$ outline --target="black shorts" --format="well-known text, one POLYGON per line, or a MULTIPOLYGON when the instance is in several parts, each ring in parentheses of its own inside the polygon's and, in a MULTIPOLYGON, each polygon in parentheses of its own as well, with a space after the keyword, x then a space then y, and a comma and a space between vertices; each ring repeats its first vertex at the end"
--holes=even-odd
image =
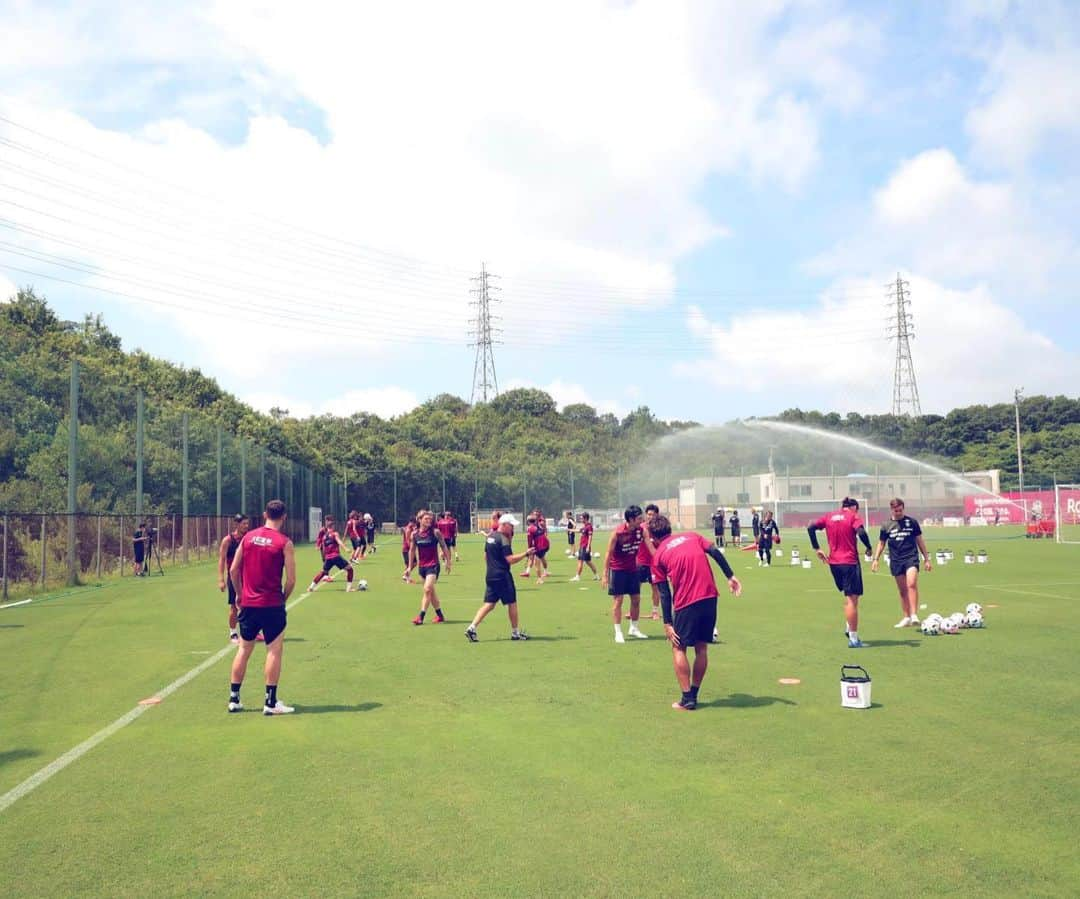
POLYGON ((711 643, 716 625, 718 602, 716 596, 697 601, 674 612, 673 626, 683 649, 702 643, 711 643))
POLYGON ((145 549, 145 544, 140 542, 133 547, 133 560, 135 564, 139 564, 144 561, 145 549))
POLYGON ((642 584, 651 584, 652 580, 652 571, 650 566, 638 566, 637 571, 638 580, 642 584))
POLYGON ((375 544, 375 536, 376 532, 374 527, 366 529, 366 539, 369 544, 375 544))
POLYGON ((227 592, 227 603, 230 605, 235 605, 236 601, 236 593, 232 581, 227 576, 226 580, 227 592))
POLYGON ((609 576, 609 587, 608 592, 610 596, 620 596, 625 595, 640 596, 640 581, 637 569, 632 570, 611 570, 609 576))
POLYGON ((240 636, 245 641, 254 641, 261 630, 266 644, 271 644, 286 629, 286 611, 284 605, 269 607, 241 607, 238 618, 240 636))
POLYGON ((456 536, 452 536, 454 537, 445 538, 444 542, 446 543, 447 547, 456 547, 456 536))
POLYGON ((890 556, 890 571, 893 577, 897 577, 905 575, 907 571, 912 568, 919 569, 919 562, 918 557, 903 559, 899 559, 895 556, 890 556))
POLYGON ((539 550, 539 549, 535 551, 535 558, 541 559, 545 558, 549 550, 547 549, 539 550))
POLYGON ((505 605, 510 605, 516 603, 516 587, 511 575, 506 577, 486 579, 486 588, 483 602, 493 604, 500 602, 505 605))
POLYGON ((441 571, 441 567, 438 563, 432 566, 419 566, 420 577, 425 578, 430 575, 434 575, 438 579, 441 571))
POLYGON ((333 568, 346 569, 349 567, 349 563, 342 557, 339 555, 324 560, 323 567, 323 573, 329 573, 333 568))
POLYGON ((408 567, 410 558, 410 552, 407 550, 402 550, 402 556, 403 562, 406 567, 408 567))
POLYGON ((863 584, 860 565, 856 564, 850 565, 843 565, 831 564, 830 567, 837 589, 846 596, 861 596, 863 592, 863 584))
POLYGON ((578 549, 577 557, 579 561, 586 562, 591 562, 592 554, 590 549, 584 548, 578 549))
POLYGON ((358 538, 354 537, 351 539, 352 547, 354 550, 359 548, 363 541, 358 538))
POLYGON ((731 534, 732 538, 737 538, 741 536, 741 529, 737 528, 731 528, 731 534))
POLYGON ((573 546, 575 542, 575 532, 571 531, 567 531, 568 545, 573 546))

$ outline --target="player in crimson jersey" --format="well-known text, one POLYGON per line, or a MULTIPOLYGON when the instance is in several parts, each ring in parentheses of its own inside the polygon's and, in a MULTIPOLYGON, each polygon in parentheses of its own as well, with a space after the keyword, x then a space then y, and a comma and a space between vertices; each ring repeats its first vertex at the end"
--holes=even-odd
POLYGON ((458 525, 451 511, 445 510, 436 524, 436 526, 443 537, 446 546, 454 551, 455 561, 460 561, 456 548, 456 540, 458 525))
POLYGON ((854 498, 844 497, 840 510, 822 517, 810 524, 807 530, 811 544, 821 561, 829 564, 837 588, 846 598, 845 610, 846 622, 845 634, 849 641, 849 648, 861 648, 866 645, 858 637, 858 602, 864 591, 856 539, 864 543, 867 553, 871 553, 871 545, 862 520, 858 515, 859 503, 854 498), (816 533, 819 530, 825 530, 829 546, 828 556, 820 549, 816 533))
POLYGON ((435 519, 433 513, 424 510, 419 517, 418 527, 412 532, 410 544, 409 575, 417 565, 423 582, 423 594, 420 612, 413 620, 413 625, 422 625, 428 608, 432 606, 435 610, 437 623, 445 623, 445 619, 435 587, 441 571, 439 560, 440 554, 445 562, 447 573, 451 571, 451 562, 450 553, 442 534, 435 526, 435 519))
POLYGON ((576 574, 569 580, 574 581, 579 581, 584 564, 588 566, 593 573, 593 580, 599 580, 599 576, 595 566, 592 561, 592 542, 594 530, 589 512, 581 512, 581 518, 582 522, 579 529, 580 537, 578 555, 577 553, 578 562, 576 574))
POLYGON ((715 633, 718 598, 718 591, 706 556, 712 557, 728 579, 729 588, 734 595, 741 596, 741 585, 722 552, 705 537, 695 532, 672 534, 670 522, 665 516, 657 515, 648 524, 651 535, 659 544, 652 558, 652 578, 661 595, 666 635, 672 646, 674 668, 683 696, 671 706, 678 710, 690 711, 696 708, 699 689, 708 667, 708 646, 715 633), (687 648, 694 646, 695 656, 692 672, 687 655, 687 648))
POLYGON ((645 508, 645 516, 642 542, 637 555, 637 560, 639 579, 642 584, 649 584, 651 589, 653 606, 651 616, 652 620, 660 620, 660 594, 658 589, 652 582, 652 573, 651 569, 652 557, 656 547, 649 530, 649 522, 659 515, 660 511, 657 505, 650 503, 645 508))
POLYGON ((550 541, 548 535, 546 519, 542 511, 538 507, 533 513, 535 532, 533 543, 535 554, 536 566, 538 570, 538 583, 543 583, 550 574, 546 557, 550 549, 550 541))
POLYGON ((316 543, 323 558, 323 569, 317 573, 308 587, 308 593, 316 590, 319 584, 326 580, 331 580, 327 577, 333 568, 346 569, 347 585, 346 592, 352 592, 354 572, 352 568, 342 555, 347 551, 343 540, 334 528, 335 520, 332 516, 327 516, 324 521, 324 525, 317 535, 316 543))
POLYGON ((366 548, 366 533, 358 511, 354 510, 349 513, 344 536, 350 540, 353 551, 349 562, 355 562, 363 558, 366 548))
POLYGON ((219 546, 218 583, 219 590, 223 592, 228 591, 227 601, 229 605, 229 638, 232 643, 239 643, 239 634, 237 628, 236 594, 229 576, 229 571, 236 552, 243 537, 249 529, 249 521, 246 515, 237 514, 234 519, 234 530, 222 540, 219 546))
POLYGON ((612 598, 612 615, 616 643, 625 643, 621 625, 624 595, 630 597, 630 621, 628 635, 640 639, 647 639, 647 635, 641 632, 638 626, 640 611, 640 578, 637 565, 638 551, 644 538, 643 527, 643 514, 640 506, 632 505, 624 511, 624 522, 614 530, 608 543, 606 564, 601 582, 612 598))
POLYGON ((236 592, 240 609, 238 619, 241 642, 232 666, 228 712, 238 712, 243 709, 240 693, 248 662, 254 648, 256 636, 261 632, 265 639, 267 654, 265 666, 265 696, 263 714, 268 716, 292 713, 295 709, 277 699, 277 690, 281 669, 286 617, 285 603, 296 585, 295 547, 282 531, 286 518, 286 506, 281 500, 272 500, 266 505, 264 526, 245 533, 237 550, 230 569, 230 579, 236 592))
POLYGON ((417 515, 408 520, 402 530, 402 554, 404 569, 402 580, 408 583, 414 583, 411 577, 410 560, 410 555, 412 540, 412 536, 417 526, 417 515))

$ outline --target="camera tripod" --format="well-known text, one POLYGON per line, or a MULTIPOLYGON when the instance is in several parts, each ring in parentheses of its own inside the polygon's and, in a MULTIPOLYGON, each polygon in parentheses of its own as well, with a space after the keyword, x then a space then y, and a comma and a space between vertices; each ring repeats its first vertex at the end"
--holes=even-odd
POLYGON ((149 576, 151 573, 151 560, 156 561, 157 572, 160 576, 164 576, 164 572, 157 543, 158 543, 155 532, 147 542, 147 546, 142 565, 142 576, 149 576))

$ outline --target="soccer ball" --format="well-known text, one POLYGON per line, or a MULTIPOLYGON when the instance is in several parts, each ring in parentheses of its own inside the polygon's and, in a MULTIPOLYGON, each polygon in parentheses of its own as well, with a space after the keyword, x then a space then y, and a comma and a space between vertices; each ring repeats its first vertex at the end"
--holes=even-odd
POLYGON ((927 636, 938 636, 941 632, 941 628, 939 620, 935 618, 926 618, 921 624, 921 632, 927 636))
POLYGON ((940 627, 940 625, 944 619, 939 613, 933 613, 926 617, 925 621, 931 621, 936 622, 940 627))
POLYGON ((969 614, 974 613, 981 616, 983 611, 982 607, 980 604, 972 602, 967 605, 965 611, 969 614))
POLYGON ((978 629, 985 627, 983 616, 976 612, 969 612, 966 617, 967 624, 965 625, 969 628, 978 629))
POLYGON ((358 591, 366 591, 368 588, 368 582, 364 579, 359 579, 357 586, 358 591))
POLYGON ((958 627, 963 628, 967 627, 966 620, 966 616, 964 613, 956 612, 949 616, 950 620, 956 623, 958 627))
POLYGON ((945 634, 958 634, 960 629, 956 620, 950 617, 942 621, 940 625, 941 632, 945 634))

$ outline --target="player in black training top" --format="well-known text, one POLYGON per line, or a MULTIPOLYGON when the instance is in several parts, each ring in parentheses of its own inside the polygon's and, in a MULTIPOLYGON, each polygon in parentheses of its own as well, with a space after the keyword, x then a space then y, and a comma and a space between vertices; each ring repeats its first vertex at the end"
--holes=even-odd
POLYGON ((918 590, 919 554, 923 557, 925 571, 931 571, 930 557, 918 521, 906 514, 903 500, 895 497, 890 503, 892 519, 881 527, 878 544, 874 553, 871 568, 874 573, 878 570, 879 559, 887 545, 890 557, 890 572, 896 580, 903 618, 894 626, 900 628, 919 625, 919 594, 918 590))
POLYGON ((724 547, 724 539, 725 519, 724 510, 718 507, 716 511, 711 517, 714 530, 714 534, 716 546, 720 547, 724 547))
POLYGON ((511 569, 512 565, 535 554, 535 549, 531 547, 521 553, 513 554, 511 543, 515 528, 521 523, 510 514, 504 514, 499 519, 497 528, 488 535, 485 546, 486 572, 486 589, 483 603, 465 633, 470 642, 478 642, 477 627, 500 601, 506 606, 512 630, 511 640, 528 640, 527 635, 519 629, 518 609, 516 601, 516 589, 511 569))
POLYGON ((759 521, 757 536, 757 543, 759 559, 759 566, 769 567, 771 563, 772 549, 774 542, 779 542, 779 529, 770 510, 765 510, 763 518, 759 521))

